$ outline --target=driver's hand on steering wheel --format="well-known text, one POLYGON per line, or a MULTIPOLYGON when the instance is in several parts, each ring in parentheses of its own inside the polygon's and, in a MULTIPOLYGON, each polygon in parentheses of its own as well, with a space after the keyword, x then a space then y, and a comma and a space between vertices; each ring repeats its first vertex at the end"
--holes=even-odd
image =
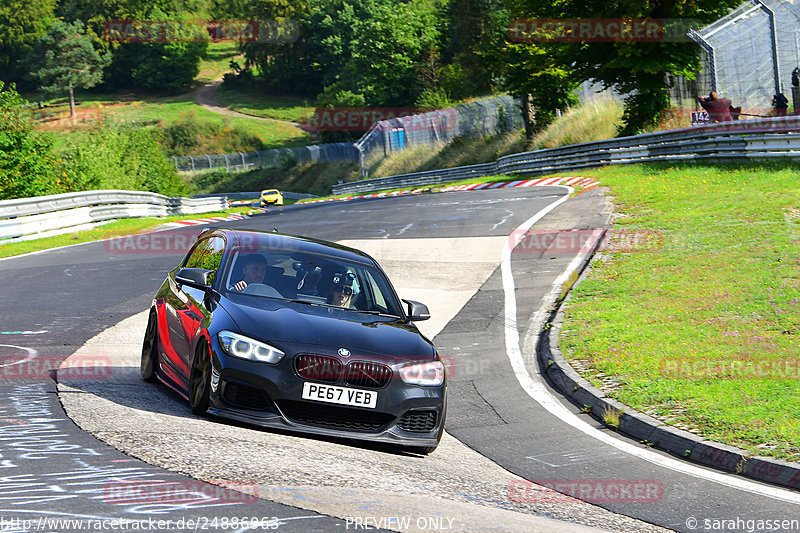
POLYGON ((248 286, 246 282, 243 280, 241 280, 234 285, 234 288, 238 291, 242 291, 248 286))

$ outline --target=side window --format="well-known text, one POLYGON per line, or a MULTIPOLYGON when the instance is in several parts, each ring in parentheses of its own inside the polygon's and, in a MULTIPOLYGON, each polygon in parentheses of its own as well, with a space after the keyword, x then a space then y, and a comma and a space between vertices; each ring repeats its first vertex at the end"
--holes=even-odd
POLYGON ((386 311, 388 307, 385 300, 382 292, 376 281, 369 271, 365 272, 368 284, 369 284, 375 303, 386 311))
POLYGON ((209 278, 209 282, 213 285, 217 271, 220 265, 225 246, 224 240, 220 237, 211 237, 198 243, 194 248, 187 259, 185 266, 187 268, 201 268, 216 271, 209 278))

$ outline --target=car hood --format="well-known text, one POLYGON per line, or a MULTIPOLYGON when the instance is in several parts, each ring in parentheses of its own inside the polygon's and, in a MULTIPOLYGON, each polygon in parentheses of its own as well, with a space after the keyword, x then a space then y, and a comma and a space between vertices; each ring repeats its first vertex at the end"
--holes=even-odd
POLYGON ((332 349, 334 354, 340 347, 349 350, 353 355, 366 354, 402 359, 431 360, 435 357, 435 350, 432 343, 421 334, 413 324, 405 323, 401 320, 359 313, 348 310, 261 298, 235 295, 235 300, 223 298, 220 304, 230 315, 243 334, 265 342, 282 343, 287 349, 289 344, 295 345, 295 349, 306 349, 298 345, 312 345, 332 349))

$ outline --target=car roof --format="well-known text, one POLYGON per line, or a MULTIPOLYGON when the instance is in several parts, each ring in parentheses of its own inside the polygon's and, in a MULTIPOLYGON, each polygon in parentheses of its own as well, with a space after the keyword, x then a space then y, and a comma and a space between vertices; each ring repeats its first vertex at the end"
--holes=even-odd
POLYGON ((260 247, 294 250, 301 252, 322 254, 346 260, 378 264, 371 256, 359 250, 327 241, 306 237, 259 230, 222 228, 208 228, 216 234, 224 234, 227 238, 227 248, 253 246, 254 242, 260 247))

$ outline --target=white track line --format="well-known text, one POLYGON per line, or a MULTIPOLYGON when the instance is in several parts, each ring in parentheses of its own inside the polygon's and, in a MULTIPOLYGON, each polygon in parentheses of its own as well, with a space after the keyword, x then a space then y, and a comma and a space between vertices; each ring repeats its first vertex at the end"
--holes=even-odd
MULTIPOLYGON (((596 429, 567 409, 545 386, 541 378, 534 379, 528 372, 520 347, 517 323, 517 310, 514 281, 511 268, 511 252, 533 225, 555 208, 567 201, 573 191, 571 187, 560 185, 555 185, 567 189, 568 194, 551 203, 527 220, 512 232, 502 252, 501 269, 505 302, 505 335, 506 351, 516 377, 527 394, 549 412, 562 421, 605 444, 661 467, 677 472, 755 494, 795 504, 800 504, 800 494, 795 492, 752 482, 743 478, 703 469, 688 463, 669 458, 618 439, 596 429)), ((588 254, 585 246, 560 276, 554 281, 550 295, 560 294, 561 287, 572 271, 576 269, 588 254)), ((545 312, 553 304, 545 299, 542 306, 532 319, 529 330, 537 332, 540 330, 545 312)))

